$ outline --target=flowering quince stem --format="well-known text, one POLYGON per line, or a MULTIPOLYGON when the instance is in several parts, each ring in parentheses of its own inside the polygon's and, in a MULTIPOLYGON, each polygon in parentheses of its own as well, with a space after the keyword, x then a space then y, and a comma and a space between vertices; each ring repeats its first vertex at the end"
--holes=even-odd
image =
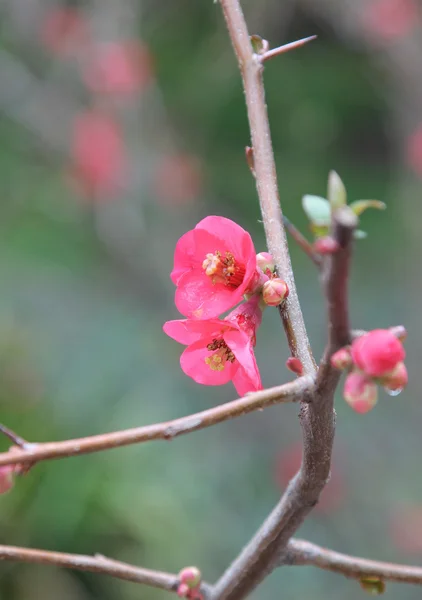
POLYGON ((284 214, 283 217, 283 221, 286 228, 289 233, 294 240, 298 245, 312 261, 320 269, 322 262, 321 257, 315 253, 312 245, 293 224, 284 214))
POLYGON ((238 0, 220 0, 233 46, 237 56, 244 86, 253 150, 253 166, 269 253, 274 257, 278 277, 286 281, 289 289, 289 296, 280 311, 292 356, 299 358, 303 365, 305 374, 315 374, 316 366, 310 347, 297 293, 282 216, 280 204, 274 155, 272 147, 263 82, 263 67, 261 57, 254 53, 244 17, 238 0))
POLYGON ((241 398, 189 416, 165 422, 77 439, 53 442, 27 444, 26 448, 15 452, 8 452, 0 453, 0 466, 21 463, 35 463, 40 461, 74 456, 107 450, 123 446, 157 440, 170 440, 181 435, 209 427, 234 418, 280 403, 297 402, 303 399, 305 391, 312 387, 313 379, 307 375, 288 383, 256 392, 252 392, 241 398))
MULTIPOLYGON (((179 576, 163 572, 141 568, 97 554, 93 556, 81 555, 10 546, 0 545, 0 560, 56 566, 82 571, 88 571, 107 575, 139 584, 143 584, 160 589, 176 592, 179 581, 179 576)), ((201 592, 207 597, 209 588, 208 584, 201 584, 201 592)))
POLYGON ((287 546, 286 551, 282 558, 282 564, 295 565, 309 565, 359 580, 368 577, 378 578, 382 581, 413 584, 422 584, 422 567, 411 566, 388 563, 351 556, 331 550, 301 539, 292 539, 287 546))

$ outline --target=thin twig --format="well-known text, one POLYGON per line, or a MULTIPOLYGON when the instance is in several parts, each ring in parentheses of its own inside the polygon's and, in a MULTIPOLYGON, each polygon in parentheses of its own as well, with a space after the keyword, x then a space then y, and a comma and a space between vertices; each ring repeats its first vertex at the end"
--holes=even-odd
POLYGON ((283 219, 285 227, 290 235, 298 245, 312 261, 318 268, 322 265, 322 261, 320 256, 314 252, 312 245, 284 214, 283 219))
POLYGON ((359 580, 363 578, 373 577, 385 581, 413 584, 422 584, 422 567, 402 565, 366 559, 337 552, 300 539, 292 539, 288 544, 286 554, 283 558, 283 564, 296 565, 309 565, 313 566, 359 580))
POLYGON ((290 51, 301 47, 317 38, 317 35, 313 35, 308 37, 307 37, 284 45, 267 51, 263 54, 259 55, 262 62, 290 51))
POLYGON ((9 428, 2 424, 0 424, 0 432, 2 433, 13 442, 17 446, 24 449, 27 444, 27 441, 25 440, 9 428))
POLYGON ((334 413, 333 409, 334 393, 340 377, 340 372, 331 367, 329 357, 340 345, 348 343, 350 336, 348 328, 347 287, 351 249, 356 220, 350 216, 348 208, 335 213, 332 235, 340 247, 339 251, 325 258, 323 282, 327 299, 327 309, 329 325, 327 350, 317 376, 317 386, 308 399, 309 403, 301 405, 300 418, 303 436, 303 458, 300 470, 290 483, 280 501, 252 539, 223 575, 214 587, 213 600, 242 600, 279 564, 278 558, 308 514, 317 503, 320 495, 329 477, 334 436, 334 413))
MULTIPOLYGON (((18 562, 41 564, 62 567, 82 571, 88 571, 108 575, 117 578, 173 592, 177 591, 178 577, 172 574, 141 568, 100 555, 90 556, 48 551, 42 550, 0 545, 0 560, 18 562)), ((207 596, 210 586, 204 583, 200 590, 207 596)))
POLYGON ((277 178, 262 77, 263 69, 260 56, 254 53, 244 17, 238 0, 220 0, 233 46, 237 56, 243 80, 252 142, 255 177, 268 248, 274 259, 278 275, 287 282, 289 289, 289 296, 283 306, 281 313, 283 324, 289 344, 291 355, 299 358, 303 365, 305 374, 314 374, 317 369, 312 355, 296 289, 282 217, 278 191, 277 178))
POLYGON ((42 460, 55 459, 91 453, 154 440, 170 440, 178 436, 209 427, 236 417, 242 416, 275 404, 301 401, 306 390, 312 388, 313 380, 310 376, 305 376, 291 382, 265 390, 251 393, 244 397, 210 409, 171 421, 109 433, 57 442, 26 444, 25 449, 19 451, 0 453, 0 465, 23 463, 34 463, 42 460))

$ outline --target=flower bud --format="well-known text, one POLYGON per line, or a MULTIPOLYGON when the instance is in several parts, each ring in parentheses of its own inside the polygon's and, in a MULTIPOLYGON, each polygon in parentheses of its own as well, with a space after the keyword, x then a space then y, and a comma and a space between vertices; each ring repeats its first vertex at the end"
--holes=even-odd
POLYGON ((378 392, 376 384, 365 376, 364 374, 357 372, 351 372, 346 379, 344 389, 344 397, 346 401, 351 407, 352 409, 361 414, 368 412, 377 404, 378 392))
POLYGON ((271 254, 267 252, 261 252, 256 255, 257 265, 261 271, 262 271, 266 274, 268 270, 272 273, 275 271, 275 264, 273 258, 271 254))
POLYGON ((303 365, 301 361, 298 358, 294 357, 289 357, 286 362, 286 367, 291 371, 296 374, 300 376, 303 374, 303 365))
POLYGON ((286 282, 279 278, 274 278, 264 283, 262 290, 262 294, 264 302, 269 306, 277 306, 281 304, 287 297, 289 293, 289 289, 286 282))
POLYGON ((335 352, 331 357, 331 365, 335 368, 340 370, 344 370, 352 365, 352 359, 349 347, 344 347, 335 352))
POLYGON ((179 573, 179 579, 182 584, 186 584, 189 589, 193 589, 199 585, 201 581, 201 573, 199 569, 194 566, 189 566, 191 567, 186 567, 182 569, 179 573))
POLYGON ((188 596, 190 589, 188 585, 184 583, 179 584, 179 585, 177 589, 177 595, 182 598, 184 598, 188 596))
POLYGON ((340 248, 338 242, 333 238, 329 236, 325 236, 318 239, 314 242, 313 247, 313 251, 321 255, 327 255, 336 253, 340 248))
POLYGON ((399 362, 393 370, 389 373, 385 375, 381 378, 381 383, 387 390, 392 391, 401 391, 407 385, 408 381, 408 375, 406 367, 403 362, 399 362))
POLYGON ((7 465, 3 466, 0 466, 0 494, 3 494, 9 491, 13 487, 14 483, 14 469, 15 471, 14 465, 7 465))
POLYGON ((405 357, 405 352, 401 342, 395 336, 391 331, 378 329, 371 331, 355 340, 352 345, 351 350, 352 358, 354 362, 360 370, 373 377, 381 377, 392 371, 398 363, 403 361, 405 357))

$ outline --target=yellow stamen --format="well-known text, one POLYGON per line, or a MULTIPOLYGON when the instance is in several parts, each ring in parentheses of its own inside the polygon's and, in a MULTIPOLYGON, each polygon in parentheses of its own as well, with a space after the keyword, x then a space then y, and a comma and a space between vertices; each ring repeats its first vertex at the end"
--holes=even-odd
POLYGON ((207 276, 211 278, 213 284, 220 283, 235 288, 239 287, 243 281, 245 270, 243 266, 236 263, 234 256, 229 252, 225 252, 224 257, 220 251, 216 250, 214 254, 210 253, 207 254, 202 266, 207 276))
POLYGON ((214 350, 216 351, 210 356, 205 358, 205 362, 211 370, 216 371, 220 371, 224 370, 227 361, 232 363, 235 361, 235 357, 232 351, 222 339, 214 339, 211 343, 207 345, 207 349, 211 351, 214 350))

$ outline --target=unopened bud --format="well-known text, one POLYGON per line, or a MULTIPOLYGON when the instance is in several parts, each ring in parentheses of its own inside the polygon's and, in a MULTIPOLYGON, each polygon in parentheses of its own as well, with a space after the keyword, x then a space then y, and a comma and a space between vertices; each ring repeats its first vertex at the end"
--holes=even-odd
POLYGON ((351 355, 349 347, 344 347, 335 352, 331 357, 331 364, 335 369, 343 370, 351 366, 353 361, 351 355))
POLYGON ((314 242, 313 247, 314 252, 323 255, 328 255, 336 253, 340 248, 339 243, 333 238, 329 236, 325 236, 318 239, 314 242))
POLYGON ((0 466, 0 494, 3 494, 9 491, 13 487, 14 483, 14 472, 15 470, 14 465, 6 465, 4 466, 0 466))
POLYGON ((347 203, 347 195, 345 187, 339 175, 334 171, 330 171, 328 179, 328 192, 327 196, 331 206, 331 209, 334 210, 343 206, 347 203))
POLYGON ((393 370, 389 373, 383 376, 381 380, 382 384, 387 390, 392 391, 401 391, 407 385, 408 381, 408 375, 406 366, 403 362, 399 362, 393 370))
POLYGON ((266 274, 269 270, 272 274, 275 270, 275 264, 273 258, 271 254, 267 252, 261 252, 256 255, 257 265, 262 272, 266 274))
POLYGON ((289 357, 286 362, 286 367, 291 371, 299 376, 303 374, 303 365, 301 361, 298 358, 294 357, 289 357))
POLYGON ((283 280, 279 278, 275 278, 268 281, 263 285, 262 292, 263 299, 265 303, 269 306, 277 306, 281 304, 287 297, 289 293, 289 289, 287 283, 283 280))
POLYGON ((351 352, 353 360, 357 367, 369 375, 378 378, 388 374, 395 369, 398 363, 402 362, 405 357, 405 352, 402 344, 390 330, 373 330, 360 337, 354 341, 351 347, 351 352))
POLYGON ((201 580, 201 573, 199 569, 194 566, 189 566, 191 567, 186 567, 182 569, 179 573, 179 579, 182 584, 186 584, 190 590, 191 589, 195 588, 200 584, 201 580))
POLYGON ((188 596, 190 589, 188 585, 184 583, 180 583, 177 589, 177 595, 180 597, 184 598, 188 596))
POLYGON ((365 376, 364 374, 357 372, 351 372, 346 379, 344 389, 344 397, 346 401, 351 407, 352 409, 361 414, 367 413, 377 404, 378 392, 376 384, 365 376))

